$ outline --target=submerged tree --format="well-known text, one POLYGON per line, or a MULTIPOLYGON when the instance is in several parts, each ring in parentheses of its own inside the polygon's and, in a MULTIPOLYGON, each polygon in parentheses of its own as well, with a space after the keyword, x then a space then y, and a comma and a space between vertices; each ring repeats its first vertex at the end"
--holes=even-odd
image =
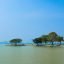
POLYGON ((55 44, 52 42, 56 41, 56 37, 58 36, 55 32, 51 32, 50 34, 49 32, 48 38, 48 42, 49 40, 52 44, 53 45, 55 44))
POLYGON ((13 39, 9 41, 11 42, 10 43, 15 45, 16 47, 17 45, 17 44, 22 42, 22 39, 13 39))
POLYGON ((45 45, 48 41, 48 35, 44 35, 40 38, 42 38, 42 42, 45 42, 45 45))
POLYGON ((32 40, 34 41, 33 42, 38 45, 41 44, 42 44, 42 38, 36 38, 32 40))
POLYGON ((45 44, 49 42, 51 42, 52 47, 54 44, 54 42, 60 42, 60 46, 61 44, 61 43, 63 40, 64 42, 63 37, 59 36, 56 32, 52 32, 47 35, 44 35, 38 38, 36 38, 32 41, 38 45, 39 43, 43 44, 41 43, 45 42, 45 44))
POLYGON ((63 41, 63 37, 59 36, 57 36, 56 39, 57 42, 60 42, 60 46, 62 41, 63 41))

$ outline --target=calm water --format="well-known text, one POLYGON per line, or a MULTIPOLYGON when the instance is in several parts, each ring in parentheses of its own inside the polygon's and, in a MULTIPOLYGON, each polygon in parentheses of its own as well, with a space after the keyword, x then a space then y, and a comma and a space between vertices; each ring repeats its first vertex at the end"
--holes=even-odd
POLYGON ((64 64, 64 47, 52 47, 54 48, 48 47, 43 47, 29 46, 15 47, 11 46, 7 46, 1 45, 0 48, 0 64, 64 64))

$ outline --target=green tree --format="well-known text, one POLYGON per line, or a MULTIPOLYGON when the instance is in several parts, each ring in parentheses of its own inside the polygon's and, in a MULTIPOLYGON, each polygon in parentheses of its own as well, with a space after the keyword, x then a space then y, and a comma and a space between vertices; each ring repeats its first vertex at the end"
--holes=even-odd
POLYGON ((63 37, 59 36, 57 36, 56 39, 57 42, 60 42, 60 46, 62 41, 63 41, 63 37))
POLYGON ((40 38, 42 38, 42 42, 45 42, 45 45, 48 41, 48 35, 44 35, 40 38))
POLYGON ((34 41, 33 42, 38 45, 41 44, 42 44, 42 38, 36 38, 32 40, 34 41))
POLYGON ((50 34, 49 32, 48 38, 48 42, 49 40, 52 44, 53 45, 55 44, 52 42, 56 41, 56 37, 58 36, 55 32, 51 32, 50 34))
POLYGON ((10 43, 15 45, 13 46, 17 46, 17 44, 22 42, 22 39, 14 39, 10 40, 10 43))

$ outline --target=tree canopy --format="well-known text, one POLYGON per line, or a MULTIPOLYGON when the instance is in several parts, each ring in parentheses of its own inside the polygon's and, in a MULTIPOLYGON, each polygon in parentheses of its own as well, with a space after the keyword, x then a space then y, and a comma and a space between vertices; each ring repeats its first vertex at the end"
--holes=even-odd
POLYGON ((19 39, 18 38, 10 40, 10 43, 15 45, 16 47, 17 43, 21 43, 22 41, 22 39, 19 39))
POLYGON ((40 37, 33 39, 33 42, 36 43, 36 44, 46 42, 44 43, 51 42, 52 45, 54 45, 54 42, 60 42, 60 46, 61 45, 61 41, 63 41, 63 37, 59 36, 56 32, 52 32, 47 35, 44 35, 40 37))

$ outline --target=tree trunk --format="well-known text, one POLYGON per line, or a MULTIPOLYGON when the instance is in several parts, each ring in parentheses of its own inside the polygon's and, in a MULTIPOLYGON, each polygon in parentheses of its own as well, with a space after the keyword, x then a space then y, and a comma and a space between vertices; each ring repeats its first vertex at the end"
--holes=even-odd
POLYGON ((60 40, 60 44, 61 46, 61 42, 60 40))
POLYGON ((13 44, 16 46, 17 46, 17 43, 13 44))
POLYGON ((46 40, 45 42, 45 46, 47 44, 46 40))
POLYGON ((54 45, 53 41, 52 40, 52 45, 54 45))

